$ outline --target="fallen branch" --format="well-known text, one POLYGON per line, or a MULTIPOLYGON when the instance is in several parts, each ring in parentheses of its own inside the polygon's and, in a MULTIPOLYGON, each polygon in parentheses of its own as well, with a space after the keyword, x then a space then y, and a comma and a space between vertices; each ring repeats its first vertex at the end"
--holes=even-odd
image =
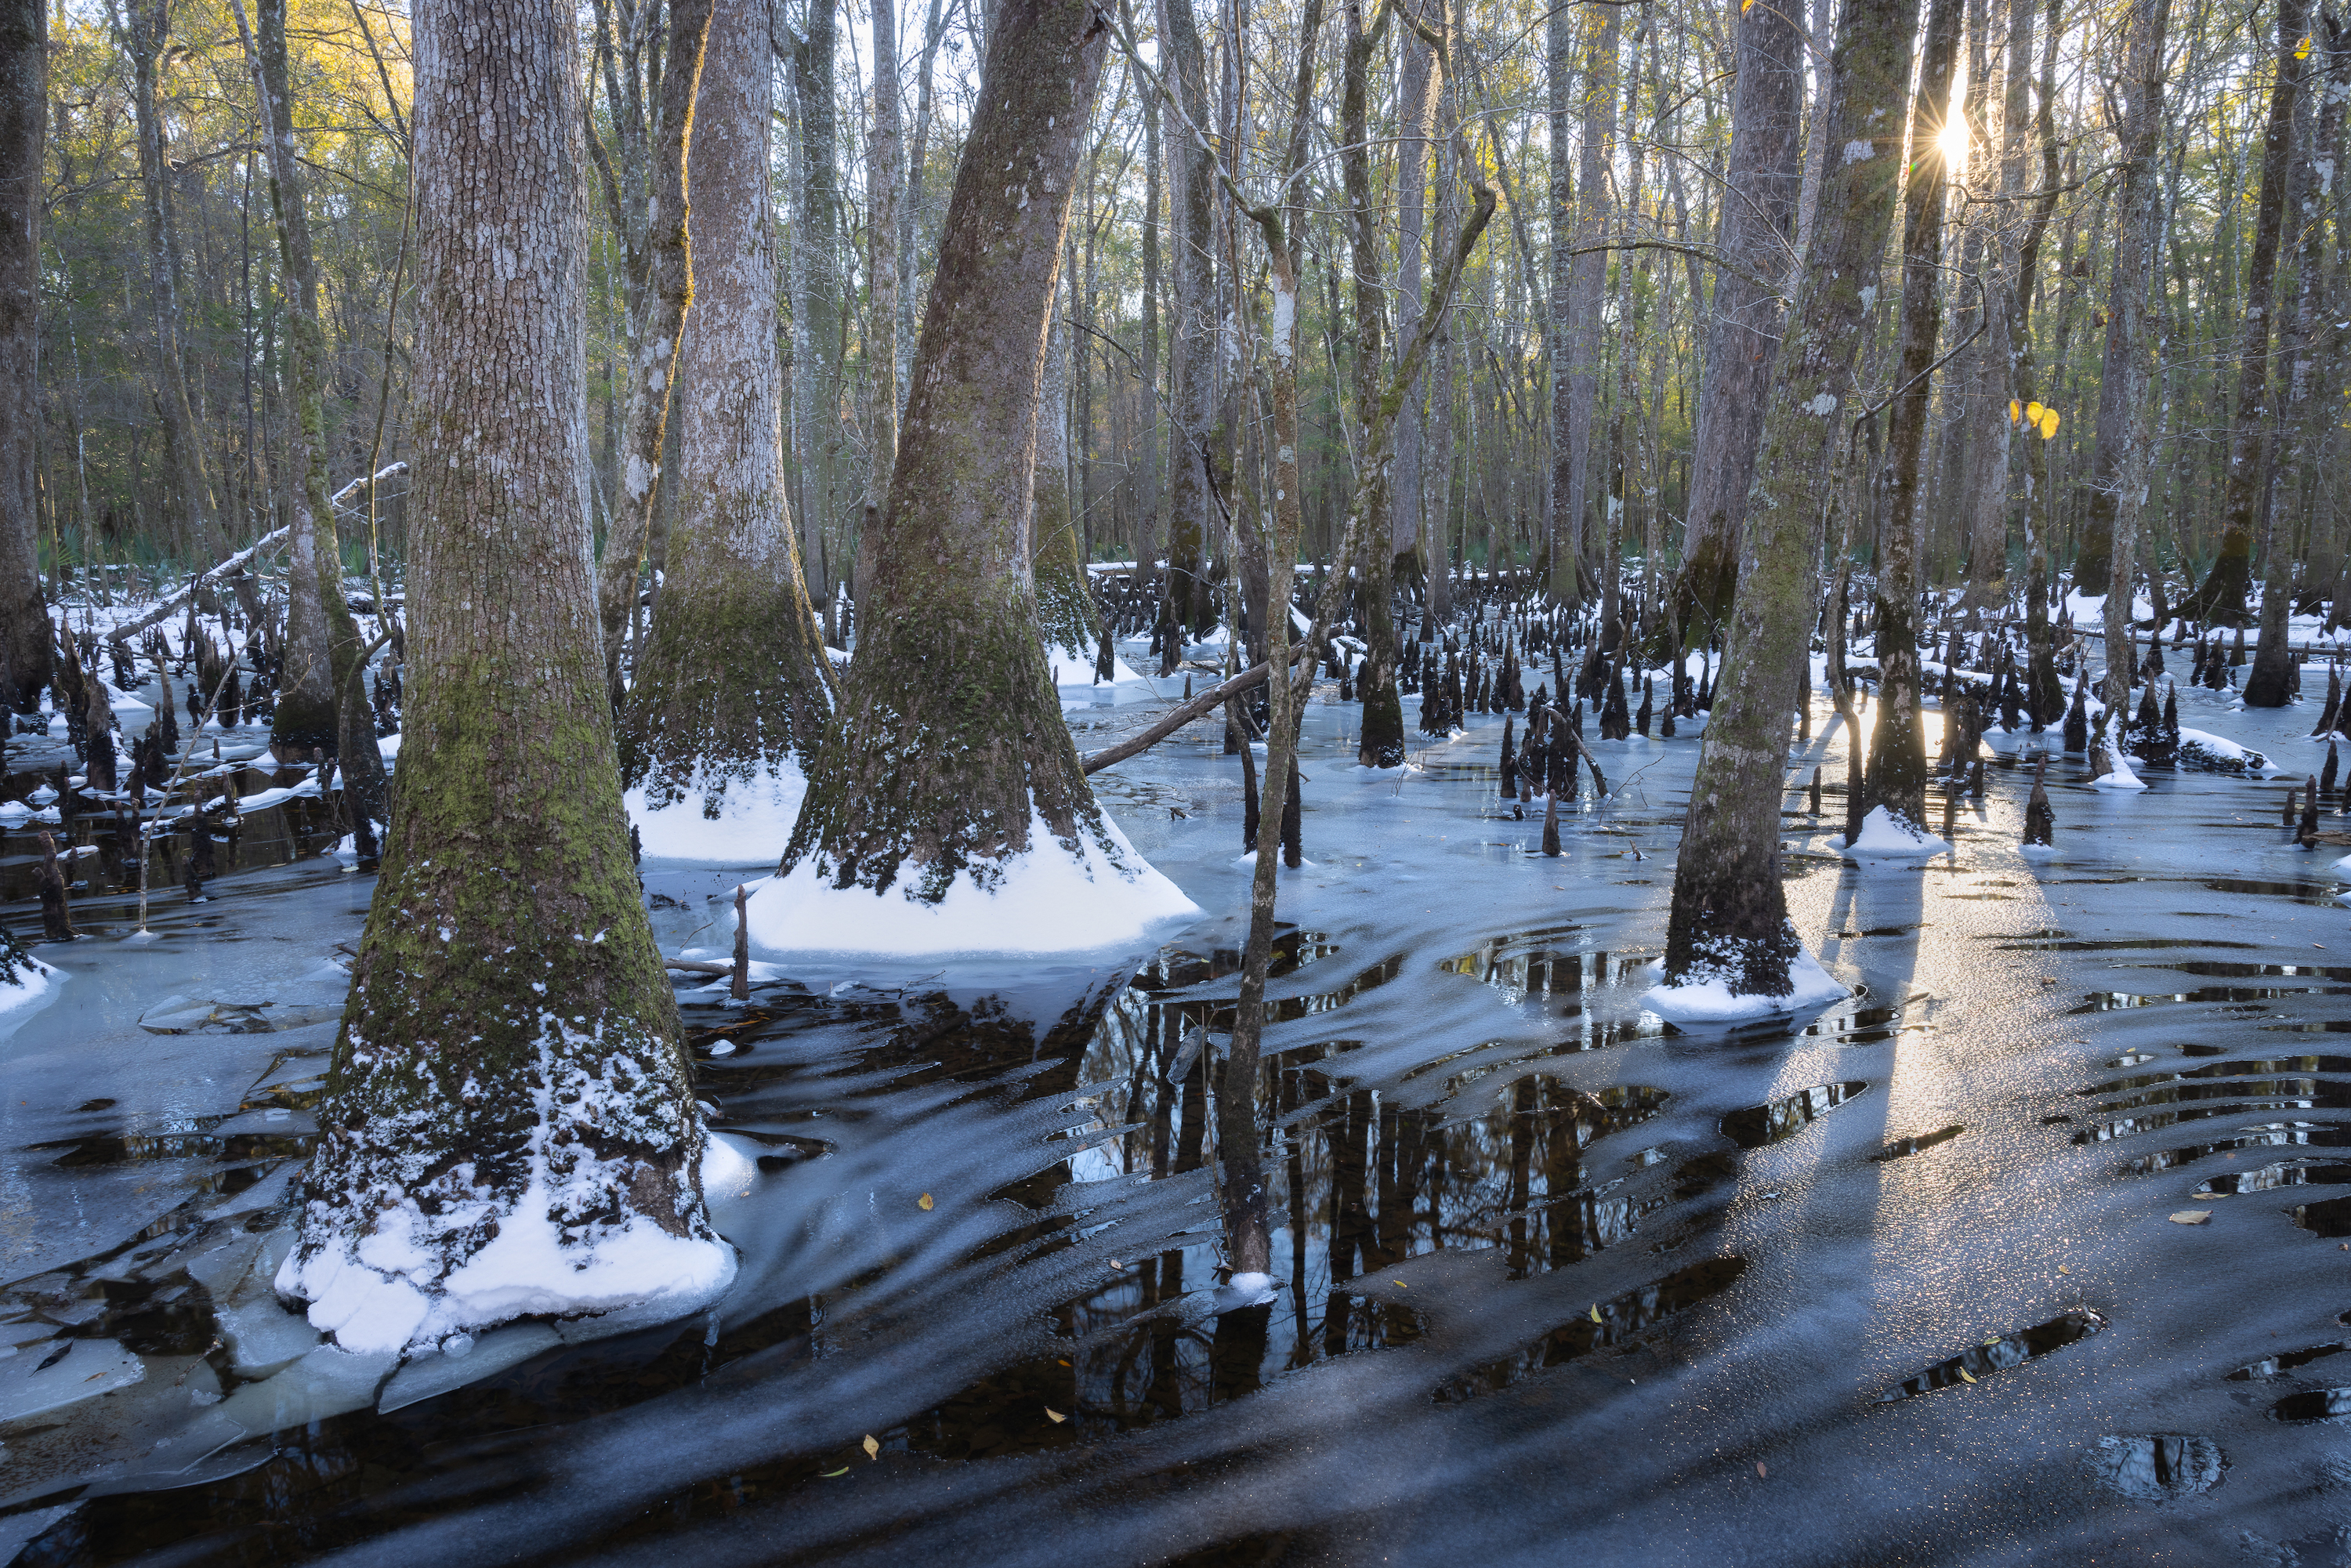
POLYGON ((664 967, 668 969, 712 975, 731 975, 734 968, 732 965, 708 961, 698 961, 672 958, 664 960, 664 967))
MULTIPOLYGON (((1084 774, 1090 775, 1139 754, 1189 723, 1215 710, 1228 700, 1254 688, 1268 679, 1269 664, 1261 663, 1196 695, 1134 736, 1081 758, 1084 774)), ((1311 648, 1303 644, 1292 650, 1292 662, 1309 655, 1311 648)))
MULTIPOLYGON (((290 526, 277 528, 203 573, 162 601, 141 618, 111 630, 107 635, 108 642, 118 644, 170 617, 201 590, 230 579, 250 563, 258 553, 281 542, 290 535, 290 526)), ((372 476, 355 479, 329 498, 339 507, 350 497, 371 481, 378 482, 407 470, 405 461, 392 464, 372 476)))

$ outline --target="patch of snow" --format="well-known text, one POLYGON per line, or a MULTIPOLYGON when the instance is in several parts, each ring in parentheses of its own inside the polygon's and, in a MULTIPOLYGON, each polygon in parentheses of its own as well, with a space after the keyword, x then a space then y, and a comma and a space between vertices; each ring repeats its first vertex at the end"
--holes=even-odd
POLYGON ((1712 965, 1696 967, 1680 983, 1655 985, 1642 995, 1643 1005, 1676 1024, 1728 1023, 1771 1017, 1828 1005, 1849 998, 1852 988, 1827 973, 1807 949, 1800 946, 1789 968, 1793 989, 1784 997, 1734 991, 1738 972, 1733 965, 1712 965))
POLYGON ((1896 815, 1882 805, 1872 810, 1864 819, 1861 834, 1851 845, 1838 845, 1849 859, 1917 858, 1949 852, 1952 847, 1948 841, 1896 815))
POLYGON ((768 771, 725 780, 716 800, 716 814, 711 815, 703 781, 697 779, 667 806, 653 807, 644 785, 627 790, 623 801, 630 821, 639 831, 643 852, 647 858, 733 865, 775 865, 781 858, 809 786, 799 766, 789 764, 780 771, 768 771))
POLYGON ((2144 790, 2147 787, 2133 772, 2121 748, 2106 739, 2094 742, 2095 752, 2107 770, 2092 780, 2092 786, 2096 789, 2128 792, 2144 790))
POLYGON ((67 973, 28 956, 26 967, 0 972, 0 1032, 9 1031, 36 1008, 49 998, 67 977, 67 973))
POLYGON ((2218 735, 2183 727, 2179 730, 2179 761, 2182 766, 2273 775, 2284 771, 2263 754, 2218 735))
POLYGON ((1213 1298, 1213 1311, 1222 1312, 1266 1304, 1277 1299, 1274 1279, 1267 1273, 1253 1271, 1235 1273, 1228 1283, 1216 1289, 1213 1298))
MULTIPOLYGON (((1095 654, 1049 643, 1046 650, 1055 686, 1091 686, 1095 685, 1095 654)), ((1116 685, 1141 682, 1143 677, 1113 654, 1112 677, 1102 685, 1116 685)))
POLYGON ((913 895, 915 867, 903 868, 896 883, 878 893, 861 887, 837 888, 820 875, 811 855, 787 875, 755 883, 747 905, 752 949, 764 956, 821 953, 896 957, 971 954, 1036 955, 1132 946, 1161 933, 1169 923, 1198 917, 1199 906, 1136 852, 1106 810, 1100 815, 1107 843, 1081 830, 1076 846, 1061 842, 1032 804, 1029 850, 987 866, 987 886, 967 872, 956 875, 943 899, 928 904, 913 895))

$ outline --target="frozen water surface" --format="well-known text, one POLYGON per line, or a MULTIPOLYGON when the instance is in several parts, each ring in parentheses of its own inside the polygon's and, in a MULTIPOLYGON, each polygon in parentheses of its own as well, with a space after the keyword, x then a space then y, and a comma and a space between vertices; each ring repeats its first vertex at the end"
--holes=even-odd
MULTIPOLYGON (((142 946, 119 894, 81 897, 89 942, 37 950, 71 976, 43 1007, 0 1015, 6 1292, 0 1305, 0 1546, 23 1564, 347 1563, 1867 1563, 2337 1562, 2351 1511, 2342 1344, 2351 1273, 2336 1209, 2351 1154, 2351 949, 2335 847, 2305 852, 2279 824, 2283 785, 2240 774, 2139 768, 2143 793, 2096 789, 2081 758, 2052 760, 2055 852, 2016 850, 2035 737, 2001 737, 1986 800, 1959 801, 1950 852, 1864 869, 1838 854, 1844 737, 1821 705, 1792 785, 1824 763, 1831 801, 1816 822, 1792 787, 1784 838, 1797 934, 1851 997, 1746 1028, 1682 1030, 1648 1010, 1695 740, 1591 744, 1617 796, 1566 813, 1560 858, 1495 795, 1499 716, 1382 775, 1353 767, 1353 707, 1318 705, 1303 759, 1307 869, 1285 875, 1263 1114, 1275 1225, 1270 1281, 1221 1279, 1210 1076, 1221 1072, 1246 907, 1238 770, 1208 725, 1095 779, 1136 848, 1206 912, 1160 949, 1083 959, 785 966, 740 1006, 691 979, 680 998, 726 1145, 709 1196, 741 1272, 714 1312, 591 1343, 528 1322, 396 1368, 323 1348, 266 1290, 333 1022, 262 1026, 331 1002, 371 886, 291 833, 291 864, 251 856, 200 905, 162 890, 142 946)), ((664 947, 725 950, 734 886, 773 866, 646 862, 664 947)), ((2182 686, 2183 722, 2263 754, 2293 779, 2323 761, 2309 706, 2262 715, 2182 686)), ((1143 724, 1180 682, 1064 692, 1086 749, 1143 724)), ((12 927, 38 924, 13 882, 12 927)))

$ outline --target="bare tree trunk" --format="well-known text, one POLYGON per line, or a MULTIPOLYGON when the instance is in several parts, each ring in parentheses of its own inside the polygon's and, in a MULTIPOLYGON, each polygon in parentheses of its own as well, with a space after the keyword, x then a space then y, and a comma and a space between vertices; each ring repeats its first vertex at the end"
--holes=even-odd
POLYGON ((881 341, 867 352, 871 409, 870 428, 871 457, 866 504, 878 507, 886 495, 897 442, 898 387, 899 272, 897 205, 902 149, 902 124, 893 0, 869 0, 871 45, 873 57, 872 121, 867 154, 870 322, 881 341))
MULTIPOLYGON (((1408 342, 1419 326, 1424 281, 1429 152, 1439 85, 1432 50, 1409 26, 1400 34, 1396 94, 1397 144, 1396 194, 1398 222, 1395 293, 1398 336, 1408 342)), ((1391 554, 1390 579, 1399 564, 1431 594, 1437 590, 1428 580, 1425 551, 1424 413, 1427 388, 1416 382, 1396 418, 1395 471, 1386 498, 1391 513, 1387 532, 1391 554)), ((1396 0, 1411 5, 1416 15, 1427 9, 1431 0, 1396 0)))
POLYGON ((1161 237, 1164 216, 1161 114, 1147 107, 1143 114, 1145 152, 1145 197, 1142 225, 1138 422, 1140 428, 1134 583, 1147 589, 1156 573, 1158 523, 1162 502, 1160 430, 1163 418, 1160 370, 1161 237))
MULTIPOLYGON (((622 695, 620 668, 622 636, 638 600, 638 584, 658 497, 671 392, 683 327, 693 289, 687 232, 686 145, 712 7, 711 0, 669 0, 666 57, 658 87, 658 108, 645 141, 650 197, 642 254, 631 262, 643 277, 641 319, 632 337, 624 429, 629 444, 620 494, 609 499, 611 522, 599 576, 598 601, 609 691, 616 712, 622 695)), ((624 198, 601 144, 590 137, 611 205, 619 210, 624 198)))
POLYGON ((962 886, 986 894, 1021 856, 1067 857, 1113 880, 1155 876, 1121 842, 1092 798, 1044 661, 1027 539, 1045 335, 1073 180, 1108 36, 1091 0, 998 0, 981 89, 946 223, 887 508, 869 536, 860 649, 849 676, 837 737, 820 758, 777 883, 752 899, 756 933, 765 905, 780 913, 768 931, 810 931, 810 946, 826 946, 823 911, 873 908, 866 895, 837 904, 827 890, 894 892, 884 906, 911 919, 962 886))
POLYGON ((346 1350, 390 1355, 524 1314, 601 1312, 646 1301, 683 1313, 711 1299, 732 1279, 733 1249, 709 1231, 697 1176, 703 1141, 670 992, 631 867, 598 641, 585 509, 582 120, 573 13, 530 0, 421 0, 415 7, 415 204, 420 267, 408 693, 401 795, 319 1118, 323 1136, 304 1181, 296 1244, 277 1279, 346 1350))
POLYGON ((1607 252, 1599 247, 1607 236, 1610 211, 1609 177, 1613 152, 1622 9, 1605 5, 1584 15, 1583 26, 1590 30, 1582 82, 1583 110, 1578 174, 1582 198, 1573 232, 1578 247, 1592 247, 1573 257, 1563 341, 1569 361, 1563 387, 1568 402, 1565 434, 1569 478, 1562 522, 1571 533, 1580 583, 1595 566, 1588 527, 1593 425, 1599 388, 1603 294, 1607 272, 1607 252))
MULTIPOLYGON (((1354 375, 1359 423, 1368 428, 1383 386, 1384 298, 1367 130, 1370 63, 1393 9, 1382 5, 1372 33, 1364 32, 1362 0, 1345 0, 1345 60, 1342 89, 1342 157, 1352 269, 1355 344, 1354 375)), ((1400 651, 1394 614, 1392 537, 1388 528, 1387 468, 1367 465, 1370 455, 1359 451, 1354 479, 1359 491, 1368 492, 1368 515, 1379 522, 1358 538, 1356 597, 1367 652, 1354 677, 1363 709, 1357 759, 1361 766, 1386 768, 1400 766, 1405 757, 1404 719, 1397 682, 1400 651)), ((1332 561, 1333 571, 1345 571, 1348 563, 1343 558, 1332 561)))
MULTIPOLYGON (((2121 225, 2117 238, 2104 375, 2121 402, 2112 481, 2114 507, 2107 558, 2110 570, 2105 615, 2105 699, 2115 735, 2130 714, 2131 662, 2127 654, 2137 528, 2148 488, 2151 366, 2146 334, 2146 317, 2162 231, 2165 204, 2157 155, 2162 131, 2165 43, 2170 0, 2134 0, 2129 17, 2129 56, 2121 152, 2121 225)), ((2103 386, 2100 445, 2105 445, 2103 386)))
POLYGON ((319 315, 316 260, 299 180, 292 120, 284 0, 261 0, 256 36, 249 32, 241 3, 233 5, 263 108, 270 203, 288 294, 283 367, 290 543, 283 675, 272 724, 272 747, 282 759, 298 761, 320 749, 340 758, 346 804, 364 852, 373 831, 362 825, 383 815, 384 775, 371 711, 355 681, 363 649, 342 591, 342 567, 327 468, 324 407, 325 330, 319 315))
MULTIPOLYGON (((696 308, 686 318, 672 405, 680 447, 666 581, 620 724, 622 779, 633 812, 655 818, 674 806, 770 839, 741 844, 742 859, 779 852, 830 717, 829 671, 807 595, 782 476, 780 368, 776 351, 778 308, 768 145, 773 109, 772 52, 765 16, 750 6, 714 11, 695 109, 698 134, 688 155, 695 205, 696 308)), ((649 835, 649 852, 664 852, 659 835, 649 835)))
POLYGON ((1789 5, 1765 5, 1747 7, 1737 24, 1738 77, 1732 105, 1732 138, 1718 235, 1718 248, 1744 267, 1719 267, 1705 316, 1703 375, 1695 429, 1682 566, 1675 586, 1676 615, 1684 639, 1709 632, 1729 611, 1739 556, 1740 525, 1761 433, 1772 357, 1778 344, 1784 302, 1761 280, 1787 276, 1792 269, 1792 232, 1801 181, 1803 39, 1789 5))
MULTIPOLYGON (((2304 67, 2294 56, 2304 37, 2309 0, 2279 0, 2274 76, 2263 138, 2260 183, 2253 217, 2253 244, 2247 268, 2239 358, 2222 501, 2222 532, 2215 559, 2202 584, 2177 610, 2184 618, 2242 623, 2250 582, 2253 548, 2267 490, 2272 414, 2269 409, 2272 325, 2276 271, 2291 166, 2294 107, 2304 67)), ((2253 699, 2253 683, 2249 677, 2246 698, 2253 699)))
MULTIPOLYGON (((1206 442, 1215 413, 1212 201, 1214 178, 1212 161, 1170 109, 1163 124, 1171 176, 1173 258, 1172 423, 1168 466, 1168 571, 1165 588, 1170 638, 1161 670, 1172 674, 1182 634, 1205 628, 1211 621, 1208 544, 1222 529, 1214 519, 1206 442)), ((1204 52, 1190 0, 1160 0, 1160 37, 1169 56, 1168 86, 1193 125, 1208 124, 1204 52)))
POLYGON ((1787 915, 1781 877, 1780 832, 1787 747, 1815 608, 1822 531, 1850 420, 1855 363, 1883 266, 1895 204, 1917 0, 1844 0, 1833 59, 1825 143, 1836 152, 1823 174, 1818 214, 1775 370, 1743 528, 1737 598, 1677 860, 1665 966, 1669 986, 1719 979, 1734 994, 1786 998, 1795 988, 1791 967, 1802 950, 1787 915))
POLYGON ((1070 479, 1069 394, 1073 335, 1066 306, 1070 290, 1062 289, 1063 306, 1055 311, 1049 328, 1039 406, 1029 546, 1040 626, 1046 647, 1064 649, 1071 659, 1093 663, 1096 639, 1093 607, 1071 502, 1070 479))
POLYGON ((1961 19, 1960 0, 1931 0, 1910 120, 1910 151, 1905 191, 1900 348, 1880 492, 1886 502, 1879 532, 1876 643, 1881 681, 1867 777, 1870 807, 1882 806, 1914 830, 1925 832, 1926 755, 1920 720, 1919 665, 1917 632, 1918 496, 1922 446, 1931 409, 1930 369, 1935 360, 1943 304, 1940 287, 1946 167, 1937 135, 1951 109, 1951 87, 1961 19))
POLYGON ((146 242, 145 266, 157 382, 157 404, 172 491, 179 546, 207 559, 216 559, 225 549, 214 515, 214 497, 187 384, 180 325, 178 242, 162 121, 158 78, 172 30, 169 0, 131 0, 125 9, 121 38, 132 67, 132 96, 146 242))
MULTIPOLYGON (((1440 624, 1452 617, 1451 585, 1457 558, 1452 520, 1452 501, 1457 457, 1457 381, 1460 356, 1452 325, 1458 312, 1448 309, 1437 320, 1426 386, 1427 448, 1420 455, 1422 498, 1417 509, 1419 553, 1428 578, 1426 605, 1440 624)), ((1438 68, 1436 123, 1441 130, 1434 160, 1438 234, 1453 231, 1459 220, 1459 173, 1450 132, 1459 117, 1458 99, 1451 72, 1438 68)), ((1447 0, 1426 0, 1432 24, 1441 33, 1449 26, 1447 0)), ((1405 418, 1409 422, 1420 399, 1409 399, 1405 418)), ((1408 422, 1399 431, 1400 440, 1412 427, 1408 422)), ((1410 288, 1417 293, 1416 277, 1410 288)))
POLYGON ((38 363, 38 288, 47 86, 46 8, 40 0, 10 0, 0 11, 0 730, 9 727, 8 712, 33 712, 50 676, 50 631, 39 578, 37 485, 40 421, 38 363))

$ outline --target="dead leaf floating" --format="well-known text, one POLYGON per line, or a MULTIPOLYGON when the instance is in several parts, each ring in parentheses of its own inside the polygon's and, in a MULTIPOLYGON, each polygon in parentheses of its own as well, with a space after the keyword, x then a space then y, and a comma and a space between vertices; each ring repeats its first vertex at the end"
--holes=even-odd
POLYGON ((1065 1415, 1055 1411, 1049 1407, 1045 1407, 1045 1413, 1050 1419, 1057 1425, 1065 1423, 1069 1417, 1065 1415))
POLYGON ((1760 1479, 1768 1477, 1768 1471, 1763 1462, 1755 1461, 1755 1469, 1760 1479))
POLYGON ((849 1467, 844 1466, 837 1469, 820 1473, 824 1479, 841 1476, 847 1473, 849 1467))
POLYGON ((918 1207, 925 1212, 934 1209, 934 1199, 931 1194, 925 1193, 918 1198, 918 1207))
POLYGON ((1592 1321, 1596 1323, 1604 1322, 1596 1303, 1590 1308, 1590 1316, 1592 1321))
POLYGON ((871 1435, 866 1435, 862 1445, 870 1458, 878 1458, 879 1444, 876 1438, 871 1435))
POLYGON ((2171 1222, 2182 1225, 2200 1225, 2208 1223, 2210 1218, 2210 1210, 2187 1210, 2171 1213, 2168 1217, 2171 1222))

